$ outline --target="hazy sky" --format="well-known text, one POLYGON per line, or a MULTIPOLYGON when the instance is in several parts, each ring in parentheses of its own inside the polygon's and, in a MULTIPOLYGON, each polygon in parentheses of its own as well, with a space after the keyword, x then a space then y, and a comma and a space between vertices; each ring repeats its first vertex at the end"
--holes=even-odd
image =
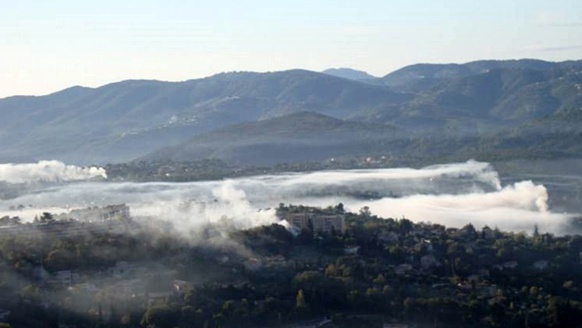
POLYGON ((321 70, 331 67, 352 67, 380 76, 406 65, 421 62, 465 62, 480 59, 536 58, 556 61, 582 58, 582 0, 492 0, 484 1, 462 0, 309 0, 278 1, 256 0, 164 1, 142 0, 138 1, 0 0, 0 97, 18 94, 45 94, 74 85, 95 86, 126 79, 186 80, 234 70, 273 71, 294 68, 321 70))

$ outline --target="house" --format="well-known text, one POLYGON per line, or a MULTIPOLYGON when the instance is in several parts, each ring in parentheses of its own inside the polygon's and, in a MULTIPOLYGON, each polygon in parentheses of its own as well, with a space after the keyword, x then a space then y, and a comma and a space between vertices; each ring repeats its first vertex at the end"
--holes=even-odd
POLYGON ((83 284, 78 284, 73 288, 77 289, 90 293, 96 293, 100 290, 96 285, 89 283, 81 283, 83 284))
POLYGON ((481 238, 489 240, 493 240, 497 238, 497 232, 487 226, 486 226, 482 228, 481 233, 481 238))
POLYGON ((45 282, 50 276, 50 273, 46 270, 42 264, 37 266, 33 267, 32 276, 35 280, 36 279, 41 282, 45 282))
POLYGON ((378 239, 385 244, 391 244, 398 243, 399 239, 399 237, 397 233, 390 231, 388 232, 383 232, 379 235, 378 239))
POLYGON ((109 205, 102 207, 91 207, 84 209, 79 209, 73 210, 66 215, 72 219, 83 222, 102 222, 110 220, 123 220, 130 219, 130 212, 129 207, 125 204, 121 204, 119 205, 109 205))
POLYGON ((535 262, 534 261, 533 266, 534 268, 541 271, 545 270, 548 266, 548 261, 546 260, 540 260, 535 262))
POLYGON ((59 271, 55 272, 54 277, 54 281, 64 287, 70 287, 74 284, 78 282, 80 279, 79 274, 70 270, 61 270, 63 271, 59 271))
POLYGON ((280 255, 275 255, 277 256, 273 256, 265 258, 265 266, 272 269, 282 269, 286 268, 290 266, 290 262, 288 262, 284 256, 280 255))
POLYGON ((230 261, 230 257, 226 255, 221 255, 223 256, 219 256, 215 257, 215 259, 217 262, 221 264, 225 264, 229 262, 230 261))
POLYGON ((420 258, 420 263, 422 268, 426 270, 434 267, 440 267, 442 264, 438 261, 434 255, 425 255, 420 258))
POLYGON ((503 268, 508 269, 516 269, 518 266, 518 262, 516 261, 508 261, 503 264, 503 268))
POLYGON ((247 259, 243 263, 243 265, 247 271, 254 272, 259 270, 262 269, 263 265, 261 260, 258 258, 253 258, 255 257, 247 259))
POLYGON ((156 304, 161 304, 165 303, 168 298, 174 295, 174 292, 170 290, 171 291, 150 292, 146 293, 146 300, 148 307, 150 307, 156 304))
POLYGON ((174 291, 175 291, 177 295, 182 296, 188 291, 193 289, 193 283, 182 280, 174 280, 173 285, 174 291))
POLYGON ((398 275, 404 275, 412 271, 413 269, 412 265, 405 263, 406 264, 401 264, 397 266, 394 270, 395 274, 398 275))
POLYGON ((116 277, 119 278, 127 276, 129 273, 133 268, 134 267, 127 262, 125 261, 118 261, 113 268, 110 269, 110 273, 116 277))
POLYGON ((10 316, 11 312, 10 310, 2 309, 0 307, 0 320, 5 320, 10 316))
POLYGON ((344 249, 344 254, 349 255, 357 255, 360 248, 360 246, 346 246, 344 249))

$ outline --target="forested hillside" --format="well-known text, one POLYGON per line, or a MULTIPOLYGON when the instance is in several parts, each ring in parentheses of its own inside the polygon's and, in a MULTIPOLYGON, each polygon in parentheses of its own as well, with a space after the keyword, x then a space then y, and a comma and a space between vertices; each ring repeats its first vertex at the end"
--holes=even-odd
MULTIPOLYGON (((84 164, 118 163, 137 159, 167 147, 175 147, 161 151, 166 156, 187 160, 220 159, 234 162, 277 163, 315 160, 332 156, 350 156, 356 148, 359 154, 374 155, 397 153, 421 156, 429 149, 428 157, 480 156, 482 144, 488 154, 495 145, 515 145, 515 153, 527 153, 527 149, 517 147, 526 144, 534 131, 544 133, 557 127, 556 122, 567 115, 568 127, 580 126, 578 111, 582 109, 582 61, 573 61, 556 63, 531 60, 511 61, 480 61, 463 64, 422 64, 409 66, 383 77, 357 80, 302 70, 266 73, 234 72, 181 82, 170 82, 135 80, 118 82, 97 88, 74 87, 47 96, 35 97, 20 96, 0 99, 0 161, 29 161, 49 158, 84 164), (305 119, 306 112, 319 114, 343 121, 341 131, 326 124, 319 129, 314 124, 306 124, 300 145, 296 135, 289 135, 285 122, 295 129, 305 119), (282 155, 278 150, 286 147, 297 157, 282 155), (405 136, 406 142, 395 141, 393 131, 405 136), (242 132, 241 140, 232 140, 237 132, 242 132), (186 141, 190 150, 180 155, 186 141), (288 138, 289 145, 280 144, 281 138, 288 138), (382 146, 361 147, 367 144, 382 146)), ((580 157, 579 149, 572 146, 576 137, 570 132, 558 131, 543 144, 543 151, 551 148, 554 153, 580 157)))

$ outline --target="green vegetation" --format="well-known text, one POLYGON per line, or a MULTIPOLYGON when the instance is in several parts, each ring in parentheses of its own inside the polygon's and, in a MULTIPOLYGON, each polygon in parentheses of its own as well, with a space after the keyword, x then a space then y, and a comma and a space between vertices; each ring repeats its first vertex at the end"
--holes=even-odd
POLYGON ((179 161, 143 161, 118 164, 110 164, 105 166, 110 181, 126 180, 131 181, 189 181, 212 180, 237 177, 290 172, 304 172, 333 169, 375 168, 388 167, 404 163, 400 159, 386 158, 375 158, 369 161, 365 158, 350 157, 324 161, 314 161, 298 163, 287 163, 268 166, 260 166, 228 164, 221 160, 179 161))
POLYGON ((414 223, 406 219, 378 218, 364 208, 358 213, 344 213, 342 204, 324 209, 279 205, 278 215, 307 212, 317 215, 345 215, 346 232, 318 233, 308 229, 295 236, 282 226, 277 224, 240 231, 209 225, 188 232, 157 221, 126 220, 95 224, 49 220, 35 224, 23 224, 12 218, 3 218, 0 233, 0 307, 12 311, 5 321, 15 327, 56 327, 60 325, 91 327, 277 327, 294 323, 327 324, 331 327, 381 327, 383 323, 405 323, 413 327, 427 325, 442 327, 573 327, 582 322, 582 236, 556 236, 542 232, 535 226, 530 233, 510 233, 487 227, 479 230, 470 225, 457 229, 429 223, 414 223))

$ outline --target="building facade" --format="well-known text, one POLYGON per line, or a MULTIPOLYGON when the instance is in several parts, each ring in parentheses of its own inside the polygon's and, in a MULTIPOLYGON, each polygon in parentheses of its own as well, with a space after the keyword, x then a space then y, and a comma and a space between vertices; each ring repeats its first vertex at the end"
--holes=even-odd
POLYGON ((342 215, 321 215, 309 213, 289 213, 284 219, 293 226, 301 230, 308 230, 312 228, 314 232, 319 232, 330 233, 334 232, 341 233, 345 233, 345 217, 342 215))

